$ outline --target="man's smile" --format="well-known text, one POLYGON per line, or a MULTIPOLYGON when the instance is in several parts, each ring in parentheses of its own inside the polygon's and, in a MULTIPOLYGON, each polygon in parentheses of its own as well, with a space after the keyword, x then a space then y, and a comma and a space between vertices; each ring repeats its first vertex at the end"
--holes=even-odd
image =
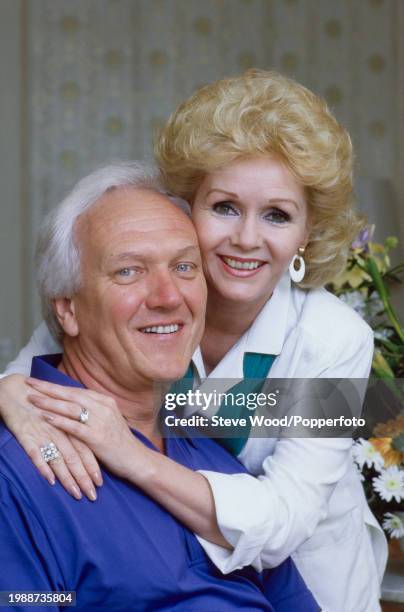
POLYGON ((168 324, 161 324, 140 328, 141 333, 154 334, 173 334, 179 331, 183 326, 183 324, 173 323, 168 324))

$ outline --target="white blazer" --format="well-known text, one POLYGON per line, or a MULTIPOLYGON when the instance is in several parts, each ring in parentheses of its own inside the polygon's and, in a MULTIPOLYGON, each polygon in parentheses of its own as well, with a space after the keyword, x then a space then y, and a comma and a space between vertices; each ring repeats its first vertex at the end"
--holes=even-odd
MULTIPOLYGON (((234 549, 230 551, 199 538, 201 545, 224 574, 249 563, 258 569, 276 566, 291 554, 307 584, 325 612, 371 612, 379 610, 379 590, 387 559, 387 543, 383 531, 369 509, 358 474, 352 460, 350 439, 250 438, 238 458, 256 478, 243 474, 229 475, 203 471, 211 486, 214 496, 219 527, 234 549)), ((285 275, 251 327, 210 374, 209 378, 243 378, 243 353, 254 352, 277 355, 268 376, 272 378, 368 378, 373 352, 373 331, 351 308, 323 289, 304 291, 291 287, 289 277, 285 275)), ((197 350, 193 360, 201 380, 206 377, 201 353, 197 350)))
MULTIPOLYGON (((225 537, 235 547, 230 551, 198 538, 209 557, 224 574, 250 564, 259 570, 276 566, 291 555, 308 586, 325 612, 375 612, 379 610, 379 590, 387 559, 387 543, 383 532, 368 507, 359 478, 351 457, 351 439, 313 439, 291 438, 275 439, 250 438, 238 458, 255 477, 244 474, 228 475, 207 471, 202 472, 209 482, 214 496, 219 527, 225 537)), ((277 355, 269 374, 270 378, 366 378, 369 374, 373 351, 373 332, 355 312, 334 296, 322 289, 306 292, 290 286, 289 278, 285 275, 251 327, 210 374, 210 378, 243 378, 243 353, 256 352, 277 355)), ((53 341, 45 325, 41 324, 27 345, 7 368, 5 373, 24 372, 28 374, 33 355, 60 351, 60 347, 53 341)), ((199 349, 194 353, 193 362, 201 380, 207 377, 199 349)))

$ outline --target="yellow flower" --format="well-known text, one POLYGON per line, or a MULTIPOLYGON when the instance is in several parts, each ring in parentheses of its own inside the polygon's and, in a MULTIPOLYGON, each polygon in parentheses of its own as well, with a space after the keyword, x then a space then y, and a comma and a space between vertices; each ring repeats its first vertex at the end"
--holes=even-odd
POLYGON ((404 415, 399 415, 399 416, 384 423, 377 425, 374 430, 374 435, 378 437, 369 438, 369 441, 374 447, 380 453, 384 459, 386 467, 403 464, 404 466, 404 415))
POLYGON ((371 277, 363 270, 356 266, 355 265, 352 269, 343 271, 337 278, 333 280, 333 284, 337 290, 347 283, 354 289, 358 287, 365 281, 370 281, 371 277))

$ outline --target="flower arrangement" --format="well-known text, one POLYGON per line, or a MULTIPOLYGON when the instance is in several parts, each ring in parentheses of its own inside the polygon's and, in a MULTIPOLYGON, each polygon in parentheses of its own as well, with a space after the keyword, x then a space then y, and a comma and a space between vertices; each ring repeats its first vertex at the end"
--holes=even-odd
POLYGON ((404 328, 400 323, 391 302, 389 287, 394 283, 401 283, 404 270, 404 263, 391 268, 389 251, 397 246, 398 240, 394 237, 387 238, 384 244, 373 243, 371 239, 374 231, 374 226, 369 226, 362 231, 352 245, 345 271, 335 280, 330 289, 364 318, 374 331, 375 349, 372 365, 372 372, 375 377, 383 379, 393 390, 399 401, 399 414, 386 422, 377 424, 368 440, 360 438, 353 444, 353 459, 359 470, 369 505, 390 538, 404 538, 404 398, 399 386, 392 385, 393 381, 404 377, 404 328))
POLYGON ((384 424, 379 424, 374 431, 375 436, 366 440, 361 438, 353 444, 353 458, 359 470, 367 499, 370 507, 388 535, 392 538, 404 538, 404 416, 400 415, 384 424))

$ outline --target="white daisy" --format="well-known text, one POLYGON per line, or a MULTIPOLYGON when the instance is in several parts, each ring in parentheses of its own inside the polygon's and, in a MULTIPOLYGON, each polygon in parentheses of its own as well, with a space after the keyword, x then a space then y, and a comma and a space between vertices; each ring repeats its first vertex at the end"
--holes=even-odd
POLYGON ((374 489, 378 492, 380 497, 384 500, 388 502, 394 498, 399 503, 404 497, 404 471, 402 471, 396 466, 392 466, 382 471, 380 475, 372 480, 374 489))
POLYGON ((401 518, 397 514, 389 513, 384 513, 384 519, 382 525, 385 530, 389 533, 392 538, 400 538, 404 537, 404 523, 401 518))
POLYGON ((353 444, 352 449, 352 454, 354 460, 358 465, 361 470, 365 464, 369 468, 373 467, 379 472, 384 466, 384 460, 382 456, 374 447, 370 442, 361 438, 353 444))

